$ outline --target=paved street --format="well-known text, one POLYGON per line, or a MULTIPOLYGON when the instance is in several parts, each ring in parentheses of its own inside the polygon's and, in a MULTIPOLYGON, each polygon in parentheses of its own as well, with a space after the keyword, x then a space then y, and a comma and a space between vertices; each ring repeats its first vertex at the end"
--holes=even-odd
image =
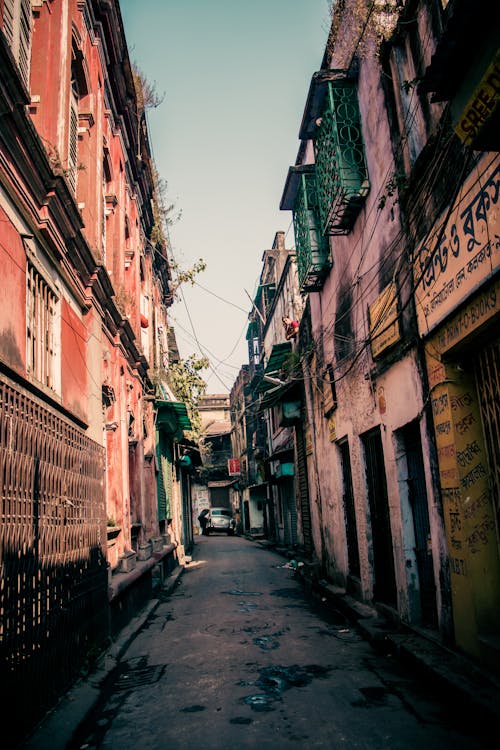
POLYGON ((140 630, 101 689, 99 707, 80 730, 71 747, 140 750, 168 748, 199 750, 250 748, 281 750, 309 748, 385 750, 444 750, 473 750, 484 746, 474 734, 478 728, 459 725, 466 712, 443 704, 431 685, 419 683, 396 660, 377 654, 341 614, 326 611, 321 603, 309 600, 282 557, 240 537, 197 537, 193 558, 171 595, 164 597, 140 630))

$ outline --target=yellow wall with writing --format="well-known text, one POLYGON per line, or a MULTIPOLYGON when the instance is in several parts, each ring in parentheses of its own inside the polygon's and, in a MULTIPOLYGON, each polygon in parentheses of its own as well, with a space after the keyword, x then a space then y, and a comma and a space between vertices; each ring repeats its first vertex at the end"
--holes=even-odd
POLYGON ((427 345, 427 363, 431 388, 431 399, 438 456, 439 473, 442 492, 444 517, 449 555, 452 590, 453 616, 457 645, 477 657, 481 657, 479 636, 495 630, 500 622, 500 565, 492 504, 489 488, 489 470, 482 429, 479 404, 473 374, 454 364, 440 362, 435 346, 432 342, 427 345))

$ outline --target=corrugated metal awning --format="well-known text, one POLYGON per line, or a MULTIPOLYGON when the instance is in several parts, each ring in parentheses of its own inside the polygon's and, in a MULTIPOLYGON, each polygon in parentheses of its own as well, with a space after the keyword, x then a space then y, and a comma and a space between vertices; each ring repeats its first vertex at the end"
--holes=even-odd
POLYGON ((174 435, 178 434, 185 430, 192 430, 192 425, 188 415, 186 405, 180 402, 161 400, 157 400, 155 404, 158 413, 157 420, 157 425, 174 435))
MULTIPOLYGON (((292 346, 291 342, 286 342, 282 343, 274 344, 268 361, 264 370, 264 376, 271 377, 280 380, 280 376, 284 364, 292 350, 292 346)), ((285 383, 274 383, 264 380, 263 379, 258 388, 258 392, 262 393, 266 393, 270 390, 285 385, 285 383)))

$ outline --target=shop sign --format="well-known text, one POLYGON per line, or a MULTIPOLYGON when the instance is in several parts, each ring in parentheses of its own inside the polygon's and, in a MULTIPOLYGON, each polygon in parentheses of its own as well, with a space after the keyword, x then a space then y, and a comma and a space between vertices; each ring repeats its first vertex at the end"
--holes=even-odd
POLYGON ((500 98, 500 51, 488 68, 482 79, 465 107, 455 128, 455 132, 462 141, 470 145, 479 134, 488 121, 495 110, 498 106, 500 98))
POLYGON ((232 459, 228 459, 228 472, 229 476, 236 476, 240 475, 241 472, 240 467, 240 460, 235 458, 230 458, 232 459))
POLYGON ((369 320, 372 358, 375 358, 381 355, 384 351, 395 343, 400 340, 400 331, 397 306, 397 292, 395 283, 390 283, 377 298, 373 304, 369 306, 369 320))
POLYGON ((500 280, 496 280, 491 286, 475 296, 473 300, 466 305, 441 327, 437 336, 436 341, 440 352, 445 353, 466 336, 478 329, 485 323, 500 313, 500 280))
POLYGON ((422 335, 429 333, 448 315, 471 296, 473 292, 498 270, 500 263, 500 157, 497 153, 492 159, 488 156, 488 166, 481 171, 479 165, 464 184, 460 192, 461 197, 454 205, 450 213, 443 214, 425 241, 418 247, 414 262, 414 278, 419 330, 422 335))

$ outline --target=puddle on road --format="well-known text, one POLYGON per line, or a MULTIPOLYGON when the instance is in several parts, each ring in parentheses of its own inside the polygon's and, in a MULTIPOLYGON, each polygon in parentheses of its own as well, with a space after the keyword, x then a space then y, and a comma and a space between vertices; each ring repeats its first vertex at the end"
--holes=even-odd
POLYGON ((194 705, 185 707, 181 709, 179 709, 180 712, 187 713, 193 713, 205 711, 205 706, 204 706, 196 704, 194 705))
POLYGON ((279 648, 280 644, 278 640, 271 636, 262 636, 253 639, 253 643, 258 646, 265 651, 273 650, 279 648))
POLYGON ((273 703, 282 699, 278 696, 272 696, 264 694, 257 694, 249 696, 243 699, 245 704, 249 705, 254 711, 270 711, 274 710, 273 703))
POLYGON ((246 591, 238 589, 233 589, 235 590, 225 591, 221 592, 226 595, 245 597, 250 596, 256 596, 254 597, 262 596, 262 592, 258 592, 246 591))
POLYGON ((228 622, 225 626, 221 627, 215 624, 209 625, 204 631, 213 636, 223 636, 225 637, 229 635, 258 635, 258 634, 276 627, 277 623, 273 621, 269 622, 263 622, 253 625, 244 624, 242 625, 240 620, 233 622, 234 623, 228 622))
POLYGON ((251 682, 241 681, 239 686, 254 686, 261 690, 257 693, 242 698, 243 703, 250 706, 255 711, 271 711, 275 708, 274 703, 282 701, 282 693, 294 687, 303 687, 309 684, 314 678, 326 678, 330 672, 332 668, 319 665, 309 665, 302 667, 295 665, 287 667, 276 665, 261 670, 259 679, 251 682))

